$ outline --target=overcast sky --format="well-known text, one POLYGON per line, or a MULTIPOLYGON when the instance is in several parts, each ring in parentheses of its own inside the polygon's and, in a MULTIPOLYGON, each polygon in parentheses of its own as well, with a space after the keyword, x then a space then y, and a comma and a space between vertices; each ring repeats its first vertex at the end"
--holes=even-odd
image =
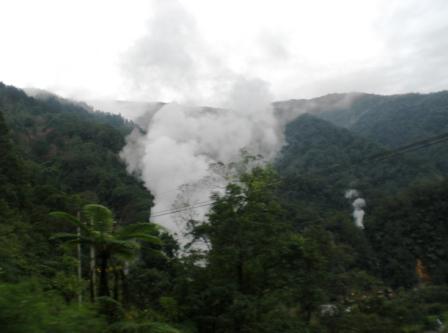
POLYGON ((307 98, 334 92, 360 91, 387 94, 415 91, 426 92, 448 89, 448 0, 188 0, 0 0, 0 81, 21 87, 35 87, 50 90, 67 97, 178 101, 195 94, 205 101, 212 90, 218 92, 229 78, 237 76, 260 79, 269 83, 274 99, 307 98))

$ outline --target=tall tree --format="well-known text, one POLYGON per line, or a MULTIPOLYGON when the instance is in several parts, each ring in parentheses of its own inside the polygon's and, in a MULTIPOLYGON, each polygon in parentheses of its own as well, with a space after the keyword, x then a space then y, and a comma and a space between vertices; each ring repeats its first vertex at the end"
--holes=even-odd
POLYGON ((81 229, 81 233, 58 233, 52 238, 62 240, 69 243, 81 243, 89 245, 95 250, 95 255, 99 262, 99 279, 98 296, 110 296, 109 279, 108 275, 110 262, 112 258, 119 258, 127 260, 131 259, 137 254, 140 247, 139 240, 153 244, 160 244, 160 240, 157 235, 156 225, 148 223, 140 223, 123 226, 118 226, 114 220, 112 212, 106 207, 98 204, 90 204, 83 207, 83 214, 86 220, 84 223, 74 216, 64 212, 52 212, 50 215, 70 223, 81 229))
POLYGON ((207 222, 195 228, 194 235, 208 240, 211 249, 205 255, 204 281, 208 286, 198 296, 203 302, 200 316, 201 332, 263 332, 274 329, 275 325, 281 325, 284 332, 288 331, 287 326, 293 321, 280 323, 270 315, 286 305, 280 295, 282 258, 280 251, 289 238, 291 226, 283 220, 281 205, 277 200, 275 190, 278 184, 278 179, 271 168, 255 168, 253 171, 242 175, 239 182, 228 185, 224 196, 215 195, 213 205, 207 222))

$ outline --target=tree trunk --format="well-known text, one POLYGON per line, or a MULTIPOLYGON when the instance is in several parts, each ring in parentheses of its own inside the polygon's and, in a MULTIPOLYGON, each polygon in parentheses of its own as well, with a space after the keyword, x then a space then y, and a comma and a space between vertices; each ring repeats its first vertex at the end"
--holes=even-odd
POLYGON ((313 310, 311 309, 314 308, 310 305, 306 305, 304 306, 305 314, 305 322, 308 326, 310 323, 312 318, 312 314, 313 310))
POLYGON ((96 294, 96 270, 95 253, 95 249, 93 245, 90 245, 90 293, 91 303, 95 302, 96 294))
POLYGON ((125 260, 123 267, 124 268, 120 270, 121 281, 122 291, 122 303, 125 308, 129 303, 129 287, 128 283, 127 278, 129 271, 129 262, 125 260))
POLYGON ((101 296, 110 296, 109 286, 108 281, 108 268, 109 254, 107 253, 101 253, 100 258, 100 271, 99 290, 98 295, 101 296))
POLYGON ((120 277, 119 270, 116 268, 113 269, 114 280, 113 297, 116 301, 119 301, 119 289, 120 277))
MULTIPOLYGON (((78 283, 80 284, 78 292, 78 304, 81 305, 82 303, 82 295, 83 291, 82 284, 82 253, 81 244, 79 240, 77 246, 78 265, 77 269, 78 283)), ((81 231, 80 227, 77 227, 77 234, 80 239, 81 236, 81 231)), ((77 215, 77 217, 79 221, 81 221, 80 217, 80 213, 78 210, 77 215)))

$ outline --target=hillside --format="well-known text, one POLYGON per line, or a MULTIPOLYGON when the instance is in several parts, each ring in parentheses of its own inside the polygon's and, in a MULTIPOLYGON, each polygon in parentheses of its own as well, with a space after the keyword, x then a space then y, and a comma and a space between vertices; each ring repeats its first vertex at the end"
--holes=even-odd
POLYGON ((428 161, 423 161, 407 156, 397 156, 392 159, 383 159, 375 158, 388 152, 384 147, 366 139, 344 128, 338 127, 326 121, 305 113, 287 125, 285 133, 286 143, 276 164, 280 174, 289 177, 293 176, 312 177, 327 181, 335 188, 342 192, 349 188, 357 188, 364 192, 373 191, 387 193, 393 193, 423 179, 427 180, 441 178, 441 173, 428 161))
POLYGON ((95 112, 85 104, 62 99, 55 96, 48 95, 38 98, 28 97, 22 90, 0 84, 0 107, 18 150, 23 153, 23 157, 33 170, 33 182, 43 187, 38 191, 50 198, 52 192, 79 193, 91 200, 113 207, 120 220, 126 223, 147 220, 151 203, 151 196, 135 178, 127 174, 124 166, 117 154, 125 144, 124 138, 133 128, 133 124, 117 115, 95 112))
POLYGON ((341 224, 348 223, 353 210, 352 201, 346 198, 344 193, 354 188, 367 203, 365 210, 368 217, 390 197, 411 186, 429 182, 438 182, 445 177, 428 161, 422 161, 406 155, 386 159, 377 157, 388 153, 385 148, 344 128, 338 127, 329 122, 307 114, 298 117, 287 125, 285 133, 286 143, 275 165, 283 181, 279 194, 287 208, 287 217, 299 228, 315 225, 324 226, 353 246, 355 252, 363 253, 359 266, 373 268, 374 256, 364 241, 356 241, 352 244, 353 238, 356 234, 356 229, 349 232, 340 230, 341 224))
MULTIPOLYGON (((348 129, 354 133, 388 148, 395 148, 443 134, 448 133, 448 91, 428 94, 409 94, 385 96, 359 93, 345 94, 333 94, 309 100, 294 100, 275 103, 277 109, 282 118, 292 119, 301 113, 308 113, 341 127, 348 129)), ((439 170, 445 173, 448 172, 448 145, 438 145, 418 152, 417 156, 426 161, 431 160, 439 170)))

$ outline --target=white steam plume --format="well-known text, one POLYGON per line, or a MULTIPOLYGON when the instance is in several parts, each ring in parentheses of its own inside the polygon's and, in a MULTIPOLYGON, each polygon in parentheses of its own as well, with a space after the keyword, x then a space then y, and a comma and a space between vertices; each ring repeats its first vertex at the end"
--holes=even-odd
POLYGON ((155 20, 151 22, 149 34, 138 42, 130 52, 126 69, 138 86, 148 89, 149 96, 172 96, 182 100, 184 104, 168 103, 159 109, 140 125, 143 131, 135 130, 127 139, 127 144, 120 155, 127 163, 128 171, 140 174, 146 186, 155 196, 155 206, 152 211, 152 220, 176 234, 184 244, 185 220, 204 218, 211 193, 215 191, 221 191, 229 180, 221 165, 239 161, 241 149, 246 149, 250 155, 261 155, 267 160, 272 159, 280 149, 283 143, 282 131, 275 117, 271 104, 272 100, 268 85, 262 80, 245 77, 234 73, 218 62, 214 61, 208 48, 197 34, 194 23, 177 1, 172 0, 157 1, 155 20), (183 212, 180 217, 170 214, 173 209, 187 206, 200 206, 183 212), (192 106, 205 101, 218 108, 207 108, 192 106))
MULTIPOLYGON (((129 171, 140 173, 146 185, 156 197, 156 204, 153 211, 156 215, 179 205, 193 205, 209 200, 211 191, 224 186, 227 181, 220 170, 212 167, 220 162, 226 164, 240 160, 240 152, 242 148, 255 155, 259 154, 268 159, 273 158, 282 145, 281 135, 269 104, 263 106, 255 104, 256 108, 249 107, 244 99, 234 99, 235 108, 231 110, 211 110, 195 107, 187 107, 174 103, 167 104, 156 113, 143 134, 136 130, 131 135, 121 155, 127 162, 129 171)), ((171 215, 165 215, 155 219, 173 232, 181 233, 183 227, 176 224, 171 215)), ((236 89, 247 91, 254 95, 253 89, 260 89, 259 82, 238 82, 236 89)))
POLYGON ((350 189, 345 192, 345 198, 348 199, 354 199, 358 197, 359 197, 359 192, 355 189, 350 189))
POLYGON ((354 222, 356 226, 364 230, 364 226, 363 221, 365 213, 364 209, 366 205, 366 203, 365 199, 359 197, 360 195, 358 191, 354 189, 350 189, 345 192, 345 198, 352 200, 353 212, 352 217, 353 215, 354 222))
POLYGON ((352 205, 354 209, 353 214, 354 221, 356 226, 360 228, 364 229, 363 219, 364 219, 365 212, 363 208, 367 205, 366 204, 365 200, 361 198, 356 198, 352 204, 352 205))

